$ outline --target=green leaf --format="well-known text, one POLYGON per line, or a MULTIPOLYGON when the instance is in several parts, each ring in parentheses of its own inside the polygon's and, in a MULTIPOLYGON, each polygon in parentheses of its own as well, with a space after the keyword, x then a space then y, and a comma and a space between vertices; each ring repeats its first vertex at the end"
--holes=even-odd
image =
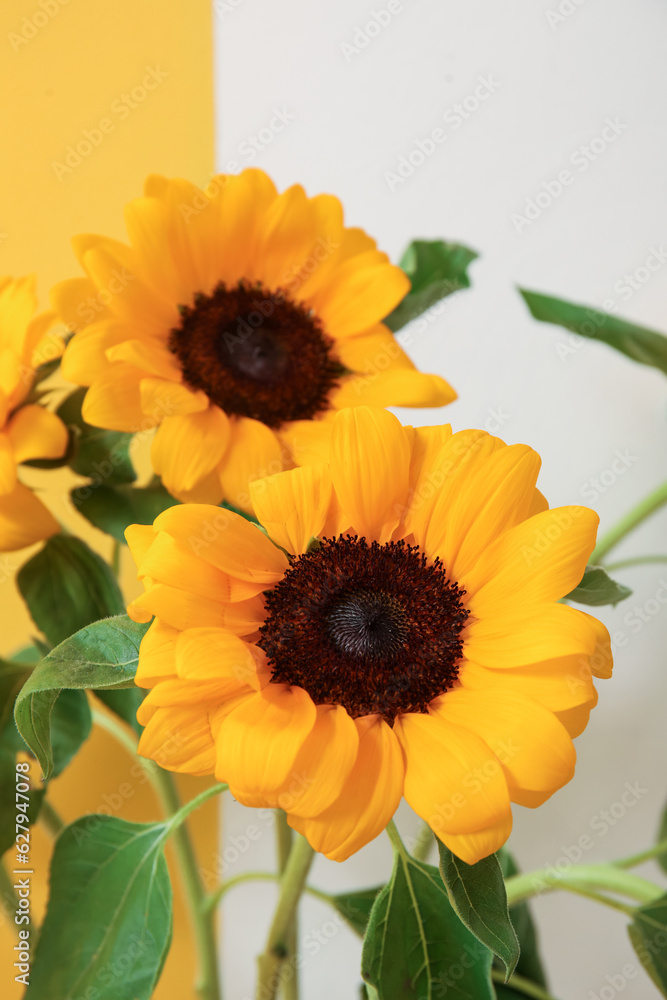
POLYGON ((371 913, 362 952, 362 977, 376 990, 377 1000, 437 1000, 446 994, 449 1000, 492 1000, 495 996, 490 978, 492 954, 463 924, 452 907, 437 869, 405 854, 396 854, 391 880, 377 896, 371 913))
POLYGON ((667 997, 667 893, 657 899, 638 908, 635 912, 633 920, 628 929, 629 936, 639 960, 662 995, 667 997))
POLYGON ((71 536, 57 535, 47 541, 41 550, 20 569, 17 575, 17 584, 35 623, 42 631, 51 645, 55 646, 83 627, 101 618, 124 613, 124 601, 115 578, 107 564, 82 541, 71 536))
MULTIPOLYGON (((14 702, 18 693, 30 674, 31 668, 23 664, 9 661, 0 661, 0 855, 14 845, 16 838, 15 823, 16 811, 16 756, 18 751, 25 749, 14 724, 13 715, 14 702)), ((36 820, 43 793, 43 789, 31 787, 28 796, 28 817, 31 824, 36 820)))
POLYGON ((579 585, 563 599, 590 606, 615 605, 632 595, 632 590, 626 586, 618 583, 611 578, 604 567, 600 566, 589 565, 585 568, 583 577, 579 585))
POLYGON ((165 824, 135 824, 108 815, 86 816, 65 829, 56 844, 50 870, 50 899, 34 959, 26 1000, 63 1000, 89 996, 99 1000, 148 1000, 152 995, 169 948, 172 928, 172 894, 163 848, 167 828, 165 824))
POLYGON ((82 404, 87 391, 85 387, 76 390, 61 403, 57 412, 72 434, 76 445, 67 463, 74 472, 91 479, 96 484, 132 483, 137 478, 129 454, 133 434, 106 430, 89 425, 82 418, 82 404))
POLYGON ((131 524, 151 524, 162 511, 178 503, 164 488, 159 481, 143 488, 136 488, 128 486, 87 485, 74 489, 71 494, 72 503, 85 518, 96 527, 123 543, 125 542, 124 531, 131 524))
POLYGON ((410 279, 412 287, 406 296, 384 321, 394 333, 434 305, 438 301, 459 290, 470 287, 470 281, 466 272, 470 263, 479 255, 463 245, 441 241, 415 240, 409 245, 400 262, 401 267, 410 279))
POLYGON ((667 337, 655 331, 625 321, 595 309, 519 288, 521 294, 534 318, 538 320, 562 326, 584 337, 602 342, 622 353, 636 362, 657 368, 667 375, 667 337))
MULTIPOLYGON (((85 627, 52 650, 36 667, 22 688, 17 698, 14 712, 17 728, 42 767, 45 780, 60 772, 90 732, 90 713, 83 690, 87 689, 104 692, 133 688, 140 644, 148 626, 132 622, 126 614, 99 621, 85 627), (68 706, 75 696, 85 704, 85 715, 77 717, 74 707, 67 710, 71 713, 71 727, 52 727, 52 712, 63 709, 62 700, 65 696, 68 706), (65 733, 69 738, 65 748, 57 745, 51 729, 62 743, 65 733)), ((132 702, 126 701, 119 712, 119 703, 109 705, 126 721, 135 724, 129 716, 132 702)), ((64 712, 66 722, 70 716, 64 712)))
POLYGON ((495 853, 470 866, 457 857, 441 842, 437 840, 440 859, 439 870, 451 904, 466 927, 504 963, 507 980, 514 971, 520 958, 520 946, 509 915, 504 878, 498 858, 495 853))
POLYGON ((359 936, 363 938, 367 927, 370 914, 377 895, 383 887, 378 886, 370 888, 338 894, 329 898, 332 904, 359 936))
MULTIPOLYGON (((533 921, 530 907, 527 902, 523 902, 510 908, 509 913, 515 931, 519 941, 521 951, 519 961, 516 968, 516 973, 542 987, 547 988, 547 982, 539 952, 539 947, 537 931, 533 921)), ((506 848, 501 848, 498 854, 499 861, 504 878, 508 878, 519 873, 519 869, 513 857, 506 848)), ((495 989, 500 996, 498 985, 495 989)))

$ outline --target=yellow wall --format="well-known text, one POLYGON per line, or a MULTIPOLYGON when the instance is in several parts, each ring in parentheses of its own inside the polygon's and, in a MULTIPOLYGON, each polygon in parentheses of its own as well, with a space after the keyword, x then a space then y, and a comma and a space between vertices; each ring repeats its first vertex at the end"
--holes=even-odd
MULTIPOLYGON (((145 174, 158 171, 204 183, 213 167, 213 120, 210 3, 200 0, 6 0, 0 6, 0 134, 2 141, 0 200, 0 274, 37 273, 43 303, 53 282, 79 273, 68 241, 77 232, 96 231, 123 238, 122 205, 140 192, 145 174)), ((69 821, 82 813, 104 807, 130 819, 150 819, 159 816, 152 794, 131 775, 132 761, 105 733, 96 732, 71 768, 53 784, 54 804, 69 821)), ((30 631, 29 619, 15 590, 13 574, 31 552, 0 556, 1 655, 25 644, 30 631)), ((155 997, 164 999, 193 997, 192 946, 181 903, 177 899, 173 947, 155 997)), ((66 507, 61 498, 76 481, 68 472, 47 473, 31 470, 25 481, 41 487, 62 521, 104 555, 109 555, 109 541, 66 507)), ((49 844, 42 832, 36 829, 34 906, 43 906, 46 892, 49 844)), ((196 818, 198 848, 204 863, 214 855, 216 834, 214 802, 196 818)), ((11 965, 12 929, 5 920, 0 928, 3 996, 10 1000, 21 995, 21 987, 5 991, 11 965)), ((123 585, 128 594, 136 588, 129 558, 124 559, 123 585)), ((202 784, 191 780, 184 787, 188 797, 202 784)))

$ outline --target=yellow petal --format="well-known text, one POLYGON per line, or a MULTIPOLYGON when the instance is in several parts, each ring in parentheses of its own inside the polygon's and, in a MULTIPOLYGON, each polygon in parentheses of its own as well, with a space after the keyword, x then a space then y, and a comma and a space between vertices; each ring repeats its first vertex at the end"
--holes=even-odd
MULTIPOLYGON (((265 214, 277 196, 276 188, 266 173, 253 167, 235 175, 216 175, 206 188, 210 193, 216 221, 214 229, 217 241, 214 257, 218 261, 219 279, 231 285, 249 274, 257 255, 257 247, 262 231, 265 214)), ((198 219, 201 203, 187 207, 187 218, 190 225, 198 219)))
POLYGON ((209 408, 209 399, 202 390, 193 391, 184 383, 167 378, 144 378, 140 384, 141 404, 144 413, 154 417, 158 415, 163 418, 202 412, 209 408))
POLYGON ((326 523, 333 490, 330 472, 326 466, 311 466, 292 470, 253 482, 250 486, 251 501, 257 518, 275 542, 291 553, 300 554, 305 552, 311 539, 320 536, 326 523))
POLYGON ((466 660, 460 666, 458 678, 464 688, 474 691, 481 690, 501 684, 504 689, 533 699, 553 712, 563 711, 588 702, 596 696, 591 674, 590 655, 564 657, 500 671, 466 660))
POLYGON ((12 442, 8 433, 0 432, 0 497, 11 493, 15 487, 17 482, 16 467, 16 461, 12 442))
POLYGON ((581 734, 588 724, 590 713, 597 704, 598 698, 597 691, 594 691, 592 698, 588 701, 582 704, 555 713, 556 717, 562 724, 573 739, 581 734))
POLYGON ((439 554, 455 579, 461 579, 495 540, 507 530, 522 522, 528 516, 541 463, 538 454, 525 445, 514 445, 496 450, 483 462, 478 463, 461 481, 459 490, 453 494, 445 512, 436 507, 433 516, 443 518, 443 541, 439 554))
POLYGON ((249 483, 256 479, 280 473, 285 467, 280 439, 274 431, 259 421, 250 418, 236 417, 231 420, 232 430, 230 444, 220 465, 220 476, 225 500, 242 510, 251 511, 249 483))
POLYGON ((280 684, 269 684, 231 712, 223 722, 216 739, 217 751, 216 777, 228 783, 233 795, 244 804, 253 806, 265 804, 266 798, 284 783, 304 742, 315 724, 317 713, 311 698, 303 689, 280 684))
POLYGON ((569 506, 554 509, 538 514, 508 530, 493 543, 479 559, 475 567, 465 575, 465 587, 471 595, 470 606, 479 617, 505 609, 510 612, 520 606, 528 606, 559 599, 576 587, 580 581, 594 546, 599 518, 595 512, 585 507, 569 506))
POLYGON ((313 301, 316 312, 324 322, 325 329, 336 339, 358 334, 374 326, 385 318, 410 290, 410 281, 401 269, 390 264, 386 255, 374 250, 351 257, 334 270, 330 279, 317 292, 313 301))
MULTIPOLYGON (((174 355, 167 349, 165 345, 154 339, 149 340, 125 339, 106 350, 106 357, 109 362, 124 361, 160 379, 166 379, 178 382, 181 378, 181 369, 174 355)), ((119 324, 117 328, 126 329, 119 324)))
POLYGON ((97 287, 97 295, 118 319, 131 322, 137 318, 142 325, 154 331, 167 330, 178 325, 179 317, 176 301, 171 302, 155 293, 149 286, 138 277, 136 259, 129 248, 117 241, 103 237, 97 238, 97 243, 84 249, 89 236, 76 237, 73 243, 79 242, 81 264, 97 287))
POLYGON ((55 310, 69 330, 76 332, 99 320, 108 319, 111 315, 106 303, 107 295, 100 295, 94 282, 87 277, 80 277, 62 281, 53 286, 50 293, 51 302, 55 310))
POLYGON ((59 533, 61 527, 42 502, 24 485, 17 482, 12 492, 0 496, 0 551, 15 551, 59 533))
POLYGON ((338 798, 347 782, 357 757, 359 745, 358 731, 354 722, 342 706, 320 705, 317 709, 316 722, 296 756, 290 772, 284 782, 275 791, 273 805, 291 814, 306 817, 316 816, 326 809, 338 798))
POLYGON ((415 367, 399 344, 396 338, 386 326, 380 324, 354 337, 346 338, 336 343, 336 352, 342 364, 350 371, 357 374, 379 374, 393 368, 397 368, 412 371, 415 367))
POLYGON ((286 446, 293 464, 297 466, 316 464, 329 463, 331 434, 333 425, 332 420, 303 420, 286 423, 279 431, 279 437, 286 446))
POLYGON ((163 583, 176 588, 186 590, 191 594, 224 602, 236 602, 248 599, 262 592, 265 586, 260 582, 252 583, 236 580, 220 570, 203 558, 194 555, 189 545, 164 531, 158 531, 151 543, 150 548, 138 563, 139 578, 147 577, 156 583, 163 583))
POLYGON ((511 812, 497 824, 476 833, 455 835, 443 833, 439 834, 440 839, 451 852, 467 864, 472 865, 499 850, 505 843, 509 837, 512 829, 512 816, 511 812))
POLYGON ((573 777, 576 758, 574 747, 566 730, 553 714, 531 698, 498 686, 489 689, 472 691, 461 688, 447 692, 431 703, 430 711, 441 719, 445 725, 453 725, 480 737, 496 756, 504 768, 511 796, 514 787, 531 791, 556 791, 573 777))
POLYGON ((127 527, 124 534, 129 548, 137 566, 139 566, 148 552, 156 536, 156 532, 152 525, 148 525, 132 524, 127 527))
POLYGON ((177 707, 159 708, 146 723, 139 742, 138 750, 139 754, 155 761, 162 767, 168 770, 196 775, 212 774, 215 763, 215 744, 212 736, 208 714, 196 705, 185 709, 177 707))
POLYGON ((201 412, 164 417, 152 443, 151 456, 154 471, 162 477, 165 487, 176 497, 182 492, 194 489, 219 463, 228 445, 230 434, 230 423, 225 413, 213 404, 201 412))
POLYGON ((457 399, 456 391, 441 377, 403 368, 398 368, 367 376, 342 377, 339 387, 331 391, 329 398, 330 405, 336 409, 365 405, 369 406, 434 407, 443 406, 457 399))
POLYGON ((314 215, 309 211, 308 200, 301 185, 293 185, 277 197, 267 209, 265 213, 254 263, 251 267, 249 277, 261 280, 267 288, 285 287, 311 251, 315 242, 316 232, 314 215))
POLYGON ((128 325, 114 320, 107 319, 91 324, 72 338, 66 347, 61 366, 62 375, 69 381, 84 385, 90 385, 109 369, 109 355, 115 346, 120 344, 128 337, 128 325))
POLYGON ((398 807, 403 792, 404 764, 400 746, 392 729, 378 716, 369 716, 354 720, 359 736, 359 746, 356 761, 338 799, 316 817, 306 819, 288 813, 288 822, 294 829, 303 834, 314 848, 332 860, 343 861, 377 837, 386 826, 398 807))
POLYGON ((604 624, 597 619, 581 611, 596 635, 596 644, 591 657, 591 669, 594 676, 603 679, 611 678, 613 666, 613 660, 610 635, 604 624))
POLYGON ((149 621, 153 614, 167 624, 179 630, 193 627, 206 626, 225 628, 241 636, 254 633, 263 622, 265 617, 263 600, 259 597, 233 603, 223 603, 210 598, 204 598, 164 584, 155 584, 128 605, 127 612, 132 619, 139 622, 149 621))
POLYGON ((522 613, 518 612, 513 615, 500 613, 485 620, 472 621, 464 630, 464 653, 470 659, 485 666, 496 668, 517 667, 563 656, 590 656, 595 648, 596 634, 594 626, 585 614, 563 604, 548 604, 522 613))
POLYGON ((175 629, 156 619, 152 623, 141 641, 137 670, 135 676, 135 683, 141 687, 152 687, 161 680, 172 678, 176 677, 176 664, 175 657, 176 641, 180 633, 175 629))
POLYGON ((140 398, 140 383, 144 374, 134 367, 124 363, 119 363, 110 366, 96 377, 85 396, 82 408, 83 419, 94 426, 134 433, 154 427, 155 421, 146 416, 142 410, 140 398))
POLYGON ((63 457, 68 443, 68 430, 58 416, 41 406, 31 404, 20 408, 13 416, 8 427, 8 435, 13 447, 15 461, 19 463, 33 459, 63 457))
MULTIPOLYGON (((197 280, 196 272, 189 249, 186 226, 182 218, 167 201, 153 197, 136 198, 125 206, 124 216, 128 235, 136 255, 136 265, 142 276, 157 294, 181 304, 190 304, 193 292, 203 289, 197 280)), ((199 191, 202 200, 205 195, 199 191)))
POLYGON ((410 447, 407 435, 396 418, 385 410, 361 407, 343 411, 335 419, 332 432, 330 465, 334 489, 342 510, 356 530, 369 540, 387 541, 400 519, 407 495, 410 457, 410 447))
POLYGON ((255 648, 232 633, 222 629, 204 628, 191 628, 179 634, 176 646, 176 668, 180 677, 184 680, 196 682, 218 682, 226 692, 225 697, 234 692, 234 688, 249 687, 258 690, 264 683, 266 671, 258 672, 258 664, 254 652, 255 648))
POLYGON ((187 544, 194 555, 206 560, 224 572, 239 579, 271 585, 282 578, 288 566, 287 557, 266 536, 257 526, 241 516, 230 511, 206 505, 187 504, 171 507, 159 515, 155 522, 155 527, 172 535, 187 544))
POLYGON ((440 837, 440 831, 455 834, 476 832, 506 820, 510 809, 509 793, 503 770, 492 751, 478 735, 457 726, 446 723, 436 715, 409 713, 396 718, 394 730, 402 747, 406 760, 404 796, 413 809, 440 837))
POLYGON ((0 347, 6 347, 11 346, 19 357, 23 356, 26 332, 37 307, 36 284, 36 275, 28 275, 17 279, 7 281, 0 289, 0 347))

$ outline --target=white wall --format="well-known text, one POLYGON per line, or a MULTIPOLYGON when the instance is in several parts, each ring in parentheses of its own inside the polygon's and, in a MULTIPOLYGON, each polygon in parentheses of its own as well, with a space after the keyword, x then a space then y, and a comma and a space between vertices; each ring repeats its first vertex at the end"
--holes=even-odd
MULTIPOLYGON (((667 383, 660 373, 625 360, 602 345, 570 339, 566 331, 532 321, 513 288, 516 283, 599 307, 612 298, 626 317, 667 332, 667 264, 629 296, 616 283, 637 269, 667 235, 664 150, 667 77, 667 5, 661 0, 508 0, 404 0, 390 22, 362 51, 350 52, 356 30, 388 2, 225 0, 216 4, 218 168, 235 170, 252 163, 268 171, 281 187, 300 181, 311 194, 329 190, 342 198, 349 223, 365 227, 395 259, 413 236, 464 241, 482 255, 472 268, 473 289, 457 296, 409 347, 417 364, 447 376, 461 398, 444 411, 401 412, 406 422, 452 421, 455 427, 480 426, 501 411, 503 438, 532 444, 543 456, 542 488, 552 504, 588 502, 592 478, 609 469, 618 450, 631 456, 628 470, 594 502, 606 528, 667 475, 667 383), (535 221, 518 231, 511 219, 565 168, 574 180, 535 221), (407 180, 389 185, 386 175, 438 126, 448 137, 407 180), (620 135, 583 171, 579 149, 600 135, 608 118, 620 122, 620 135), (458 127, 448 110, 473 95, 481 77, 492 80, 493 93, 458 127), (277 109, 292 118, 251 161, 247 139, 270 126, 277 109), (546 16, 560 4, 574 12, 553 25, 546 16)), ((665 650, 667 611, 662 609, 639 628, 626 617, 659 591, 667 566, 624 571, 622 579, 636 590, 632 599, 602 617, 627 640, 616 652, 616 678, 600 685, 600 704, 578 746, 580 762, 575 780, 536 813, 517 808, 512 847, 524 869, 554 862, 587 831, 595 841, 585 860, 596 861, 640 850, 652 841, 665 795, 665 650), (617 803, 626 783, 640 782, 641 798, 605 834, 599 812, 617 803)), ((542 899, 537 906, 553 993, 566 998, 595 996, 629 962, 637 966, 620 914, 564 893, 542 899)), ((302 933, 324 927, 326 946, 306 941, 305 995, 331 1000, 358 995, 359 942, 345 930, 337 932, 325 907, 311 900, 303 908, 302 933)), ((230 997, 252 996, 255 952, 266 930, 258 908, 272 898, 272 886, 234 889, 226 925, 225 972, 230 997)), ((322 887, 362 886, 383 880, 390 866, 390 848, 382 837, 342 867, 318 858, 313 881, 322 887)), ((658 515, 617 552, 619 556, 667 551, 666 514, 658 515)), ((272 839, 267 831, 227 874, 273 864, 272 839)), ((255 812, 231 807, 224 845, 256 820, 255 812)), ((642 971, 623 990, 624 1000, 654 995, 642 971)), ((416 825, 408 810, 401 816, 406 833, 416 825)))

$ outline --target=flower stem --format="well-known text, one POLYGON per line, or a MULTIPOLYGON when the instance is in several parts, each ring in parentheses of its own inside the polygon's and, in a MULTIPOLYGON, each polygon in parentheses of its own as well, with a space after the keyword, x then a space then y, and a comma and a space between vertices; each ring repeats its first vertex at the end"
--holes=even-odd
POLYGON ((622 569, 637 566, 655 564, 663 564, 667 563, 667 555, 656 555, 654 556, 646 556, 626 559, 612 563, 606 563, 605 568, 611 572, 622 569))
POLYGON ((617 868, 625 869, 634 867, 646 861, 659 858, 664 855, 667 855, 667 838, 652 847, 644 851, 623 859, 618 860, 613 863, 617 868))
MULTIPOLYGON (((263 954, 258 959, 259 972, 256 996, 258 1000, 275 1000, 281 979, 281 968, 288 954, 288 939, 289 929, 305 886, 307 878, 315 853, 313 849, 305 838, 297 834, 294 839, 288 860, 281 881, 280 895, 263 954)), ((291 971, 294 977, 297 971, 295 965, 291 971)))
POLYGON ((653 491, 638 504, 613 527, 601 537, 589 560, 591 564, 599 564, 609 551, 617 545, 632 531, 661 507, 667 503, 667 481, 653 491))
POLYGON ((115 578, 118 579, 120 571, 121 551, 121 543, 115 538, 112 545, 111 563, 110 563, 112 572, 115 578))
POLYGON ((54 839, 58 837, 66 825, 61 817, 48 800, 44 798, 41 804, 38 817, 39 820, 54 839))
POLYGON ((514 876, 506 880, 508 905, 511 906, 537 895, 556 889, 570 889, 595 892, 599 890, 611 892, 631 898, 640 904, 649 903, 664 893, 660 888, 647 880, 626 872, 614 865, 606 865, 574 866, 562 872, 558 872, 552 868, 514 876))
MULTIPOLYGON (((298 977, 295 973, 298 948, 297 911, 295 911, 286 935, 286 944, 288 951, 288 958, 292 960, 292 967, 287 961, 282 964, 281 992, 284 1000, 299 1000, 299 984, 298 977)), ((282 810, 275 810, 277 848, 279 872, 283 874, 289 858, 293 841, 293 830, 288 826, 286 813, 282 810)))
MULTIPOLYGON (((555 998, 542 987, 520 975, 514 973, 510 979, 507 985, 528 997, 534 998, 534 1000, 555 1000, 555 998)), ((505 984, 505 976, 500 970, 492 969, 491 976, 492 980, 500 984, 505 984)))
POLYGON ((217 950, 215 936, 214 911, 206 908, 206 894, 200 877, 192 843, 185 822, 188 814, 213 795, 223 790, 227 786, 217 785, 207 789, 184 806, 182 806, 171 774, 165 771, 154 762, 138 755, 136 741, 130 731, 110 715, 93 709, 93 721, 106 730, 135 757, 143 768, 161 804, 169 828, 168 832, 173 835, 175 851, 198 954, 199 971, 196 989, 202 1000, 220 1000, 221 994, 217 964, 217 950))
POLYGON ((188 814, 213 795, 223 790, 224 786, 213 786, 182 807, 172 775, 158 767, 155 780, 162 790, 162 799, 172 817, 169 824, 173 831, 173 842, 198 955, 198 975, 196 989, 201 1000, 220 1000, 221 994, 218 970, 214 912, 206 909, 206 897, 191 839, 185 821, 188 814))
POLYGON ((418 833, 415 845, 412 853, 415 859, 422 862, 426 862, 432 846, 434 842, 434 835, 429 825, 424 821, 418 833))

